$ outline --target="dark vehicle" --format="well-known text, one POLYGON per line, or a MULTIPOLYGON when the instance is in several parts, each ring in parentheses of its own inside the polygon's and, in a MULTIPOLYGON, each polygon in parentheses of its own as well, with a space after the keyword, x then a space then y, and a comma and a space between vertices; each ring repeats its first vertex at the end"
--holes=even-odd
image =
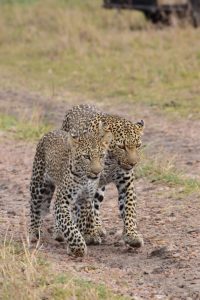
POLYGON ((166 24, 171 25, 173 24, 175 19, 187 19, 192 22, 192 24, 196 27, 200 26, 200 0, 104 0, 104 7, 107 8, 130 9, 134 9, 143 12, 147 19, 151 20, 154 23, 162 23, 166 24))

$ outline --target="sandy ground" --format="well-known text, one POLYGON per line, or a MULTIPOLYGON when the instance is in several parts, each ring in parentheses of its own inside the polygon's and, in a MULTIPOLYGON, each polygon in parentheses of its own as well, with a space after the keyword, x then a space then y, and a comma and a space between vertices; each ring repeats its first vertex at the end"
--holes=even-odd
MULTIPOLYGON (((42 242, 41 252, 53 263, 54 267, 63 271, 69 270, 74 274, 96 282, 103 282, 118 293, 145 300, 164 299, 180 299, 195 300, 200 299, 200 222, 199 214, 200 208, 199 195, 189 195, 184 197, 179 196, 179 187, 175 189, 163 184, 154 182, 144 178, 136 180, 136 187, 138 195, 138 221, 140 231, 143 235, 145 243, 144 247, 140 249, 131 249, 126 247, 121 239, 122 222, 119 217, 117 205, 117 192, 113 185, 107 186, 106 199, 102 206, 103 222, 107 230, 107 235, 100 246, 89 246, 88 256, 82 259, 74 259, 66 255, 65 245, 54 241, 52 237, 53 220, 51 215, 47 216, 44 223, 45 232, 42 242)), ((12 236, 14 241, 21 241, 22 237, 26 236, 26 227, 29 210, 29 193, 28 189, 36 143, 17 141, 0 132, 0 220, 0 238, 4 238, 5 234, 12 236)), ((177 167, 183 170, 190 177, 200 179, 200 156, 199 121, 185 120, 170 120, 147 108, 137 108, 130 104, 118 104, 113 108, 111 104, 101 105, 102 109, 114 113, 118 113, 132 120, 144 119, 146 124, 145 134, 143 140, 147 147, 148 155, 154 155, 159 152, 168 157, 173 157, 177 167)), ((65 110, 72 106, 69 94, 69 101, 62 101, 62 97, 56 101, 43 99, 38 95, 25 92, 16 93, 8 90, 0 92, 0 111, 16 114, 29 114, 36 105, 45 113, 46 118, 59 127, 65 110)), ((73 103, 80 103, 82 99, 76 98, 73 103)))

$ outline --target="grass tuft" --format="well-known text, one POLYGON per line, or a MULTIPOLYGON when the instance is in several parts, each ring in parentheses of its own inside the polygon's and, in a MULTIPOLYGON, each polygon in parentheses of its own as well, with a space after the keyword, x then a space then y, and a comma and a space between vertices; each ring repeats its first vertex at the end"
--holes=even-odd
POLYGON ((127 300, 129 298, 115 295, 104 286, 102 285, 97 285, 79 278, 80 279, 74 278, 71 274, 67 272, 64 274, 54 270, 50 262, 47 261, 40 257, 38 250, 29 250, 25 243, 23 243, 23 247, 17 244, 15 244, 11 241, 7 242, 4 241, 0 246, 0 299, 8 300, 12 299, 25 300, 23 299, 29 300, 36 299, 34 300, 44 299, 48 300, 52 299, 59 300, 71 299, 78 300, 127 300))
POLYGON ((16 138, 19 139, 28 141, 32 141, 37 140, 43 136, 44 134, 52 129, 51 125, 44 122, 40 118, 37 113, 33 113, 31 117, 32 118, 27 119, 27 117, 23 117, 19 120, 15 117, 10 115, 2 114, 0 114, 0 130, 9 132, 12 135, 16 138))
POLYGON ((166 156, 158 156, 153 159, 144 159, 140 166, 138 166, 136 173, 136 178, 146 177, 152 181, 150 182, 159 182, 169 185, 167 186, 175 187, 179 186, 183 188, 182 193, 187 194, 196 193, 200 191, 200 181, 196 179, 192 178, 188 178, 185 174, 181 172, 176 169, 173 163, 173 160, 169 160, 164 158, 166 156))

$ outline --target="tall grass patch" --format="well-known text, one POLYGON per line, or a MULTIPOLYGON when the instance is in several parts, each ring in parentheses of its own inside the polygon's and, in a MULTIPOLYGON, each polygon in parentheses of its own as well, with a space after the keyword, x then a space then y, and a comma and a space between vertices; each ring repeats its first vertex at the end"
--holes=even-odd
POLYGON ((0 130, 7 132, 14 137, 18 139, 29 141, 32 141, 37 140, 43 136, 46 133, 52 129, 52 125, 47 123, 43 120, 37 110, 33 112, 32 116, 28 118, 26 115, 22 116, 18 119, 12 115, 0 114, 0 130))
POLYGON ((37 249, 30 251, 24 242, 23 246, 19 244, 15 244, 11 241, 3 241, 0 246, 0 299, 8 300, 12 299, 25 300, 53 299, 58 300, 72 299, 77 300, 128 300, 128 297, 126 297, 115 295, 103 285, 96 285, 79 277, 80 278, 72 276, 69 272, 63 273, 56 270, 50 262, 43 258, 37 249))
POLYGON ((32 88, 42 91, 50 89, 54 85, 56 92, 67 90, 95 98, 100 101, 121 101, 140 102, 157 107, 167 112, 198 117, 200 112, 200 104, 199 97, 200 87, 199 83, 200 77, 200 48, 199 29, 195 30, 190 26, 183 28, 167 28, 160 30, 147 23, 142 14, 130 11, 103 10, 101 1, 94 0, 80 1, 63 1, 39 0, 31 5, 2 5, 0 13, 0 55, 1 73, 32 88))
POLYGON ((200 191, 200 181, 194 178, 187 177, 184 172, 182 172, 176 168, 174 162, 172 158, 170 159, 165 156, 167 155, 159 155, 159 154, 152 159, 147 158, 147 157, 143 159, 140 166, 137 168, 136 172, 136 176, 137 178, 146 177, 152 182, 161 183, 163 183, 171 187, 181 187, 182 189, 182 193, 184 194, 199 193, 200 191))

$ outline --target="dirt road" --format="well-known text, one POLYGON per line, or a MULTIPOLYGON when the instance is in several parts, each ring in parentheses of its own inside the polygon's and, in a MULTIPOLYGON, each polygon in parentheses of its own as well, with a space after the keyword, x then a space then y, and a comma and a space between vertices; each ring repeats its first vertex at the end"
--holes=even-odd
MULTIPOLYGON (((96 282, 103 282, 109 287, 122 294, 126 294, 137 299, 180 299, 195 300, 200 299, 200 222, 199 214, 200 208, 199 195, 178 196, 180 187, 172 187, 143 178, 136 180, 136 187, 138 195, 138 220, 140 231, 144 235, 145 246, 140 249, 131 249, 126 247, 121 239, 120 234, 122 223, 119 217, 117 205, 117 193, 113 184, 107 187, 106 198, 102 208, 103 221, 108 233, 100 246, 89 246, 88 256, 83 259, 73 259, 67 256, 64 244, 56 242, 52 239, 52 230, 53 222, 51 214, 46 218, 44 226, 45 230, 41 250, 53 263, 55 267, 64 271, 69 270, 74 273, 96 282)), ((200 179, 200 156, 199 121, 185 120, 170 120, 147 108, 139 108, 129 104, 106 105, 100 104, 101 108, 113 113, 119 113, 132 120, 144 119, 146 126, 143 142, 147 145, 147 155, 154 155, 159 152, 170 157, 175 157, 175 163, 178 168, 183 169, 188 176, 194 178, 200 179)), ((0 238, 4 237, 7 230, 8 236, 13 236, 14 241, 20 241, 22 236, 26 236, 26 226, 28 214, 28 207, 29 193, 28 188, 35 148, 35 144, 31 143, 13 140, 4 133, 0 131, 0 172, 1 176, 0 187, 0 238)), ((45 117, 53 122, 56 126, 60 126, 60 119, 64 113, 71 105, 71 101, 51 101, 49 105, 46 99, 26 92, 16 93, 9 91, 0 92, 0 109, 4 112, 19 114, 25 111, 30 113, 35 105, 39 106, 46 113, 45 117)), ((80 99, 76 98, 73 103, 80 103, 80 99)))

